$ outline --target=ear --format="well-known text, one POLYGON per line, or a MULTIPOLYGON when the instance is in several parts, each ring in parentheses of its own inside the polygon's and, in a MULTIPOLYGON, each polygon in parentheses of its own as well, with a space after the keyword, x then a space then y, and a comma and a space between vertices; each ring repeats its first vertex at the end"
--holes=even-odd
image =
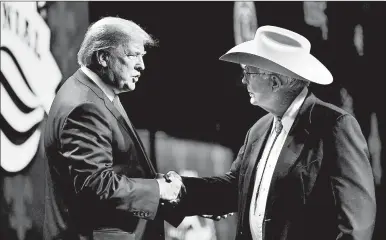
POLYGON ((96 55, 98 63, 103 67, 107 67, 109 58, 109 53, 106 51, 104 50, 100 50, 96 52, 96 55))
POLYGON ((283 85, 282 79, 280 79, 277 75, 273 74, 269 77, 271 78, 272 87, 271 85, 272 89, 273 92, 277 92, 283 85))

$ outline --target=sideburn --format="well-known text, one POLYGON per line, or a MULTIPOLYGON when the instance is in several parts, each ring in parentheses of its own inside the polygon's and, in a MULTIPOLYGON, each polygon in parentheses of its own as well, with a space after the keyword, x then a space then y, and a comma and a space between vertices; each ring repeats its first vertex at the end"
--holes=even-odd
POLYGON ((115 61, 112 61, 111 58, 109 60, 106 68, 103 68, 103 75, 105 79, 104 81, 109 85, 114 87, 115 88, 119 88, 119 84, 117 79, 114 73, 115 73, 115 69, 114 68, 116 64, 115 65, 115 61))
POLYGON ((105 84, 110 85, 114 84, 112 80, 115 78, 109 73, 112 71, 109 71, 110 66, 104 67, 98 63, 97 55, 95 51, 91 58, 91 64, 87 66, 89 69, 97 74, 105 84))

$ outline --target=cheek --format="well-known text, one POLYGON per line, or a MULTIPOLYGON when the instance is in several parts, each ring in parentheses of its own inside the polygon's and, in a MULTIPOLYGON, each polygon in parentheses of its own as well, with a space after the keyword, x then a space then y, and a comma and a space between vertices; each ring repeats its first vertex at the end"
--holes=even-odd
POLYGON ((112 70, 114 71, 116 75, 121 75, 121 77, 123 77, 129 73, 130 65, 125 59, 119 58, 115 61, 115 62, 113 66, 112 65, 112 70))
POLYGON ((131 63, 127 63, 126 61, 126 63, 121 65, 120 73, 121 72, 123 74, 125 74, 125 76, 130 75, 134 69, 134 67, 131 63))
POLYGON ((258 93, 263 92, 264 88, 263 90, 263 85, 258 83, 255 81, 254 81, 250 83, 250 90, 254 93, 258 93))
POLYGON ((120 64, 116 65, 113 69, 114 75, 115 75, 117 79, 121 80, 127 78, 128 72, 126 69, 127 68, 123 65, 120 64))
POLYGON ((270 89, 270 87, 268 81, 263 79, 255 80, 254 81, 250 83, 250 89, 255 93, 268 93, 270 89))

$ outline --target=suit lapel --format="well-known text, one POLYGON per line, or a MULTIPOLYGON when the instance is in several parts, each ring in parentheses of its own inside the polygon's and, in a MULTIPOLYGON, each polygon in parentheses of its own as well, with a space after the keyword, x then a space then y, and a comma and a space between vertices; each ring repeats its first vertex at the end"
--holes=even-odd
POLYGON ((251 199, 253 191, 255 172, 256 174, 256 167, 259 161, 258 160, 261 156, 263 150, 271 128, 273 120, 273 116, 269 113, 265 118, 261 119, 261 123, 256 126, 251 134, 253 134, 251 147, 249 151, 245 153, 245 160, 242 168, 246 171, 241 170, 244 175, 242 186, 242 194, 240 200, 240 207, 241 211, 240 220, 243 221, 244 217, 249 215, 246 213, 248 204, 247 203, 251 199))
POLYGON ((103 99, 104 103, 106 107, 113 115, 118 121, 123 128, 127 131, 134 141, 138 146, 142 153, 145 159, 150 170, 151 174, 155 176, 156 172, 153 165, 152 164, 148 158, 141 141, 135 130, 132 126, 132 124, 129 124, 118 110, 97 85, 89 79, 87 75, 83 73, 83 72, 80 68, 76 73, 77 79, 81 82, 86 85, 102 99, 103 99))
POLYGON ((279 156, 272 178, 272 183, 278 178, 280 178, 288 174, 289 171, 298 158, 303 148, 309 134, 301 125, 297 124, 290 132, 288 135, 284 145, 279 156))
POLYGON ((252 144, 251 145, 251 149, 246 162, 247 166, 246 168, 245 177, 244 192, 248 192, 249 185, 253 172, 256 167, 257 162, 258 163, 257 159, 261 156, 262 151, 264 148, 265 143, 268 137, 270 131, 269 130, 273 120, 273 116, 271 116, 260 125, 257 130, 260 131, 256 133, 256 138, 252 144))
POLYGON ((130 120, 125 118, 118 110, 108 98, 104 95, 104 101, 105 105, 118 121, 130 135, 135 141, 142 153, 150 169, 151 173, 151 174, 155 176, 156 172, 153 165, 152 164, 147 155, 140 139, 134 127, 131 122, 129 123, 130 120))
POLYGON ((315 102, 315 99, 312 92, 305 100, 301 107, 289 133, 288 134, 284 145, 279 156, 272 179, 273 183, 276 179, 286 175, 290 170, 298 158, 306 142, 310 132, 310 122, 309 117, 313 106, 315 102))
POLYGON ((267 203, 266 213, 269 213, 273 204, 280 193, 276 189, 276 185, 278 182, 278 180, 288 175, 291 170, 297 161, 299 157, 310 134, 311 128, 310 114, 315 103, 316 97, 310 92, 300 109, 298 114, 287 137, 284 145, 280 154, 272 177, 267 203))

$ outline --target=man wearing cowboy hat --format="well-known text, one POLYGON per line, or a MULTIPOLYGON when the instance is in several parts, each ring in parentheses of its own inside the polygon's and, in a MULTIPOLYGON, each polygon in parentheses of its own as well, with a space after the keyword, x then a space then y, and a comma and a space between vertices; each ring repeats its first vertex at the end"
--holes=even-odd
POLYGON ((258 29, 254 39, 237 45, 219 59, 226 61, 241 64, 244 72, 242 81, 246 86, 250 96, 251 104, 259 106, 269 112, 251 127, 229 172, 222 176, 206 178, 196 178, 182 177, 188 193, 178 206, 185 215, 197 215, 210 214, 219 216, 231 212, 238 212, 238 223, 236 239, 325 240, 346 239, 371 240, 374 225, 376 208, 373 178, 369 160, 367 144, 357 121, 352 115, 337 107, 319 100, 308 88, 310 82, 324 85, 332 82, 332 76, 326 67, 310 54, 310 43, 306 38, 294 32, 274 26, 263 26, 258 29))

